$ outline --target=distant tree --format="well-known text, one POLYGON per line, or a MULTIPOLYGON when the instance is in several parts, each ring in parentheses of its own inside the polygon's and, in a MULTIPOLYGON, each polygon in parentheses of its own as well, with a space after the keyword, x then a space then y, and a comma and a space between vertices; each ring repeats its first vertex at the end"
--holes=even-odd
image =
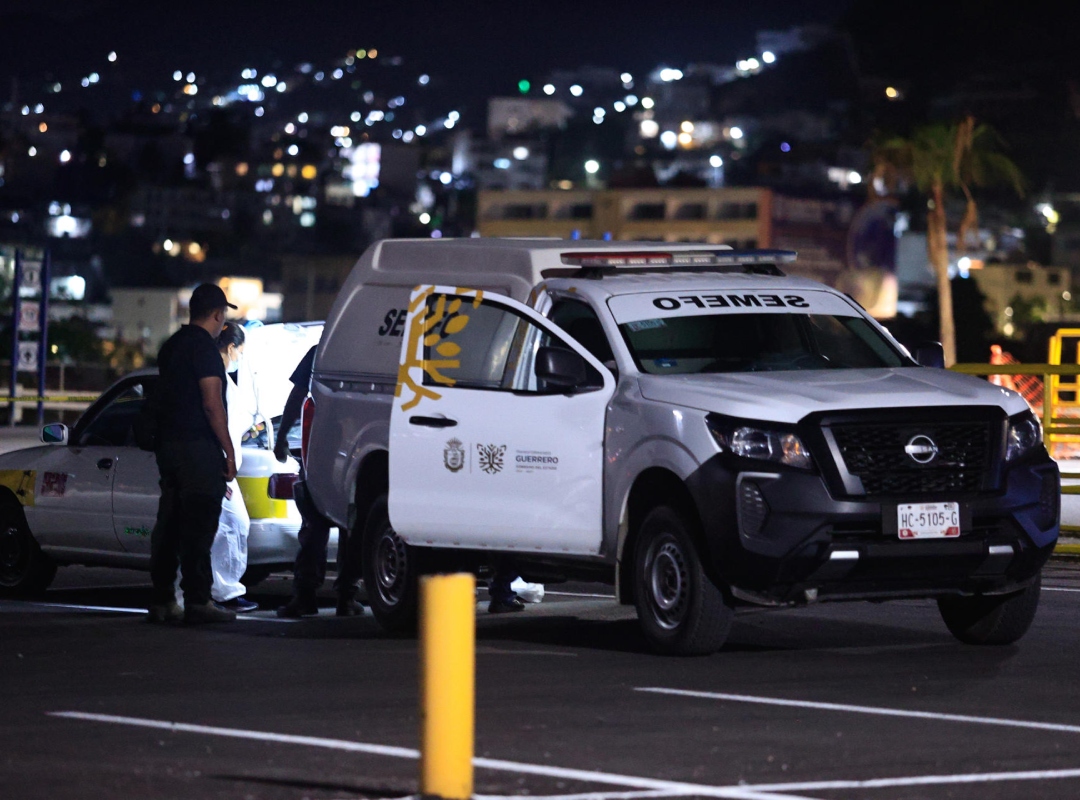
POLYGON ((957 124, 935 123, 916 128, 910 137, 882 137, 872 144, 874 176, 887 182, 891 179, 911 183, 927 198, 927 242, 928 256, 936 274, 938 294, 940 334, 947 366, 956 362, 956 336, 952 293, 948 273, 949 261, 945 201, 949 193, 962 192, 966 203, 965 213, 959 229, 960 248, 964 247, 969 232, 977 229, 977 208, 972 188, 1009 184, 1021 195, 1023 190, 1019 168, 998 149, 1002 143, 995 131, 987 125, 979 125, 969 116, 957 124))
POLYGON ((1013 295, 1009 302, 1012 312, 1011 320, 1015 329, 1014 337, 1023 338, 1030 333, 1032 329, 1045 322, 1049 311, 1046 299, 1042 297, 1024 298, 1018 293, 1013 295))
POLYGON ((74 316, 66 320, 49 323, 49 343, 57 348, 56 356, 82 364, 95 364, 104 363, 105 357, 102 341, 95 326, 84 317, 74 316))

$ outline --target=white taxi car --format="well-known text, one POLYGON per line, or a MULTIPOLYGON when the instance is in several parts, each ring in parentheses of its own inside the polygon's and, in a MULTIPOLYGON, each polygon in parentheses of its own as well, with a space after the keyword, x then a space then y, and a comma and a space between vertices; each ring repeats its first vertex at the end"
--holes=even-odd
MULTIPOLYGON (((71 429, 61 424, 46 425, 41 434, 45 445, 0 455, 0 596, 40 592, 50 584, 58 566, 74 564, 149 569, 150 543, 160 492, 154 454, 140 450, 133 441, 132 424, 158 377, 156 370, 146 369, 124 376, 100 396, 71 429)), ((246 436, 238 480, 251 520, 246 584, 252 585, 276 569, 292 567, 301 518, 291 497, 299 466, 292 457, 283 465, 272 455, 273 439, 291 386, 287 377, 309 348, 318 342, 323 323, 286 323, 250 328, 237 381, 254 422, 251 433, 246 436)), ((291 445, 299 452, 299 425, 289 435, 291 445)), ((336 537, 331 536, 331 558, 336 548, 336 537)))

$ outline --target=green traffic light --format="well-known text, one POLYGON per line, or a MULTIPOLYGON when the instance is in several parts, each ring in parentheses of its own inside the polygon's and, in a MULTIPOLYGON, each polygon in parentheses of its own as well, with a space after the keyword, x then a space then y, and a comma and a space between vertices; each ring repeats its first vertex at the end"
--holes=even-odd
POLYGON ((528 93, 531 87, 531 82, 525 79, 523 79, 518 82, 518 86, 520 93, 524 94, 528 93))

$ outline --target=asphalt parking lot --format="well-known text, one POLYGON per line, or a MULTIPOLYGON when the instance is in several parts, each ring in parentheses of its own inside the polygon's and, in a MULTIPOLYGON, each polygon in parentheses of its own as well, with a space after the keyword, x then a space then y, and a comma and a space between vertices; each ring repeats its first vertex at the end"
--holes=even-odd
MULTIPOLYGON (((673 659, 648 654, 632 614, 589 586, 552 586, 544 603, 517 615, 492 617, 478 606, 476 795, 537 795, 592 799, 682 796, 753 798, 1071 798, 1080 795, 1080 696, 1075 675, 1080 652, 1074 626, 1080 609, 1080 565, 1056 562, 1047 570, 1043 602, 1032 630, 1016 647, 975 649, 953 641, 930 602, 838 605, 739 616, 727 647, 709 658, 673 659)), ((5 798, 320 798, 397 797, 416 793, 418 728, 415 641, 381 637, 371 617, 344 619, 277 620, 269 610, 225 626, 194 628, 145 625, 146 580, 139 573, 70 567, 41 602, 0 601, 0 795, 5 798)), ((288 596, 288 580, 271 577, 254 596, 269 608, 288 596)))

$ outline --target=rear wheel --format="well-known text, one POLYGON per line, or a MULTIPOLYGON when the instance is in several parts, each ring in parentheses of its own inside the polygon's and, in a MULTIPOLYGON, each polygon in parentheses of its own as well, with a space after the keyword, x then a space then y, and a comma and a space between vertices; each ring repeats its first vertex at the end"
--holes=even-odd
POLYGON ((265 580, 274 571, 272 567, 268 565, 248 565, 243 575, 240 580, 243 585, 249 590, 265 580))
POLYGON ((14 503, 4 503, 0 508, 0 596, 26 596, 42 592, 50 585, 56 574, 57 566, 41 549, 31 533, 20 506, 14 503))
POLYGON ((394 531, 389 521, 387 495, 383 494, 373 502, 364 525, 362 541, 362 571, 369 604, 378 623, 386 632, 407 634, 415 632, 417 625, 417 605, 419 561, 417 550, 404 542, 394 531))
POLYGON ((640 623, 651 646, 661 654, 692 655, 713 653, 723 645, 731 626, 733 613, 722 592, 707 575, 702 565, 687 521, 678 511, 666 506, 658 506, 648 513, 641 524, 635 551, 635 600, 640 623))
POLYGON ((1026 633, 1034 618, 1040 597, 1041 574, 1033 583, 1021 591, 1007 595, 978 595, 967 597, 948 596, 938 599, 939 610, 947 627, 956 638, 965 643, 979 645, 1005 645, 1014 643, 1026 633))

